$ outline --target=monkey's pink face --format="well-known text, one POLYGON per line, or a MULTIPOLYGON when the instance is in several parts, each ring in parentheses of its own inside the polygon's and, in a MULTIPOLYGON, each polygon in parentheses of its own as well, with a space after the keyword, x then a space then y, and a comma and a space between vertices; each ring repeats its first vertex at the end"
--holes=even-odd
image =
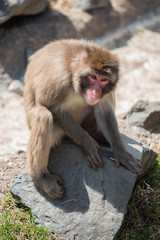
POLYGON ((101 99, 103 90, 107 85, 110 81, 110 79, 108 77, 104 76, 94 73, 92 74, 90 74, 87 76, 88 80, 88 85, 85 90, 84 97, 86 101, 89 105, 93 105, 95 104, 101 99))

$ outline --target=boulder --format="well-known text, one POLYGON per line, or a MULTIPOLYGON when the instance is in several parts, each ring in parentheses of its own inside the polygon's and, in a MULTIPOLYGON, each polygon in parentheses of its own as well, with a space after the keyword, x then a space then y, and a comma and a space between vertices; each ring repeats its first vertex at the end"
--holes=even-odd
POLYGON ((46 0, 20 0, 22 1, 16 0, 1 0, 0 3, 0 24, 1 24, 9 19, 14 16, 21 15, 30 15, 37 14, 41 12, 46 8, 47 2, 46 0))
POLYGON ((128 124, 132 125, 136 125, 144 128, 148 130, 158 129, 159 128, 160 130, 160 102, 150 102, 141 100, 137 102, 125 116, 124 119, 126 120, 128 124))
MULTIPOLYGON (((15 195, 19 197, 23 204, 31 209, 33 215, 38 225, 44 225, 56 233, 57 236, 63 239, 90 240, 109 240, 113 239, 116 233, 121 226, 127 209, 127 205, 133 190, 137 176, 121 166, 117 169, 114 165, 112 153, 110 149, 103 146, 101 147, 100 154, 103 160, 103 168, 96 170, 89 168, 83 155, 79 147, 71 142, 64 142, 51 153, 48 167, 51 173, 56 174, 60 174, 64 180, 66 191, 64 198, 59 200, 51 200, 46 195, 36 188, 26 172, 17 178, 10 191, 15 195)), ((148 168, 155 161, 157 154, 151 150, 145 148, 136 141, 123 134, 122 136, 127 148, 130 153, 134 155, 136 159, 143 162, 143 165, 148 168), (147 159, 147 164, 145 164, 145 159, 147 159)))

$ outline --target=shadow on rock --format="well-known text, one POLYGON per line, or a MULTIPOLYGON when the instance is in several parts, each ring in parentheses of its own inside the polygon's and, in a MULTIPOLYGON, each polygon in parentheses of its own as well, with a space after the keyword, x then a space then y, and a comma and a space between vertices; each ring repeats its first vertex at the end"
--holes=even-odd
MULTIPOLYGON (((64 184, 66 190, 64 198, 57 200, 52 200, 47 197, 44 193, 34 187, 33 182, 32 184, 33 186, 31 190, 33 194, 38 192, 45 201, 53 205, 54 207, 62 209, 65 212, 79 212, 83 213, 87 211, 90 207, 91 201, 99 205, 104 205, 106 201, 116 208, 118 212, 123 212, 130 196, 132 192, 136 177, 136 175, 132 173, 123 167, 115 168, 113 161, 109 160, 108 156, 111 155, 112 156, 111 150, 107 148, 100 150, 100 154, 103 161, 103 167, 96 170, 89 167, 85 158, 79 147, 71 141, 65 141, 55 149, 51 151, 48 169, 53 174, 58 174, 63 178, 64 184)), ((130 153, 134 153, 134 155, 137 159, 141 159, 142 151, 134 146, 139 144, 138 142, 122 134, 122 137, 127 144, 127 147, 130 153)), ((26 181, 32 181, 26 176, 28 180, 26 181)))
POLYGON ((52 201, 52 204, 63 209, 65 211, 70 212, 75 211, 79 211, 83 212, 87 210, 90 206, 90 198, 93 199, 98 197, 102 204, 106 200, 116 207, 119 211, 123 210, 122 206, 127 196, 130 192, 128 188, 128 184, 132 181, 135 175, 131 173, 127 170, 122 167, 116 169, 113 162, 108 159, 105 152, 101 151, 100 153, 103 160, 103 168, 98 169, 97 171, 89 167, 79 147, 73 143, 69 142, 69 143, 66 142, 50 153, 49 171, 53 174, 59 174, 63 178, 66 190, 65 197, 61 200, 56 201, 52 201))

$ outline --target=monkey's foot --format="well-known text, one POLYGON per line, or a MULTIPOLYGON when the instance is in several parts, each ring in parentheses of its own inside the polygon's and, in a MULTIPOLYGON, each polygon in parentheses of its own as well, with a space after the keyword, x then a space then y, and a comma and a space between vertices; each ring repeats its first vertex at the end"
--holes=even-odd
POLYGON ((48 195, 50 198, 54 199, 58 199, 63 197, 64 193, 64 189, 63 182, 60 176, 54 175, 52 175, 48 173, 43 173, 37 180, 33 179, 35 185, 48 195))
POLYGON ((143 171, 141 166, 137 160, 129 153, 125 151, 119 151, 115 153, 114 152, 114 156, 116 161, 115 163, 116 167, 119 167, 120 163, 122 165, 132 172, 137 174, 140 175, 141 175, 143 171))

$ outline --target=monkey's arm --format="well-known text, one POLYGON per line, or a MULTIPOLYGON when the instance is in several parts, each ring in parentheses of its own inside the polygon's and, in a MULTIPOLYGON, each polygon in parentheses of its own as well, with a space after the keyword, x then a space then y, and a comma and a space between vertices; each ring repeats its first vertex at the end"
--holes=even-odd
POLYGON ((116 167, 118 167, 120 163, 131 171, 137 174, 141 174, 142 173, 142 169, 140 165, 134 157, 128 153, 121 137, 119 132, 118 127, 117 121, 115 116, 111 101, 109 99, 106 101, 104 101, 99 104, 98 103, 95 107, 95 117, 97 121, 97 123, 105 138, 106 138, 110 145, 112 149, 116 162, 116 167))
POLYGON ((102 161, 99 155, 98 151, 99 147, 95 140, 91 137, 88 134, 84 129, 82 129, 80 125, 76 123, 71 115, 71 114, 66 111, 62 111, 53 107, 48 108, 48 110, 52 113, 53 117, 53 122, 54 120, 55 124, 62 128, 66 135, 67 135, 76 143, 81 147, 83 152, 91 167, 95 168, 103 166, 102 165, 102 161))

